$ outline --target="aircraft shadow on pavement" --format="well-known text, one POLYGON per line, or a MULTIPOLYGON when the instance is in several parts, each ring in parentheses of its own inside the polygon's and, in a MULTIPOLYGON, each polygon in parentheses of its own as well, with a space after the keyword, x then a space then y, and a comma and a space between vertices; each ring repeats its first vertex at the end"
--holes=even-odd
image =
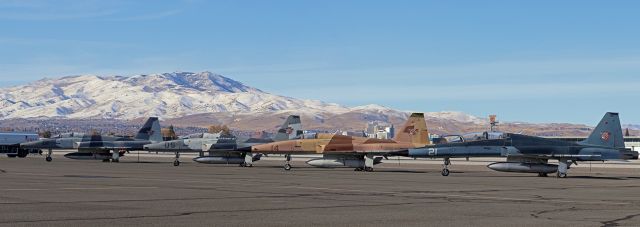
POLYGON ((122 178, 120 177, 105 176, 91 175, 63 175, 63 177, 76 178, 85 178, 92 179, 109 178, 114 178, 112 179, 118 178, 122 178))
MULTIPOLYGON (((541 177, 534 175, 487 175, 479 176, 475 175, 472 177, 482 177, 503 178, 531 178, 550 179, 554 179, 558 178, 554 175, 550 175, 546 177, 541 177)), ((640 179, 640 177, 617 177, 595 176, 569 176, 566 178, 571 179, 571 178, 576 179, 592 179, 611 180, 627 180, 640 179)), ((452 173, 452 175, 457 172, 450 172, 452 173)), ((472 175, 467 175, 470 176, 472 175)))
POLYGON ((121 161, 116 164, 160 164, 158 163, 170 165, 172 164, 172 162, 160 161, 159 161, 121 161))
MULTIPOLYGON (((320 171, 353 171, 353 169, 351 168, 322 168, 307 166, 293 166, 291 170, 292 171, 307 171, 311 172, 311 171, 315 172, 320 171)), ((387 169, 374 169, 373 173, 378 172, 384 173, 385 172, 394 173, 392 172, 411 173, 430 173, 427 171, 423 171, 405 170, 397 169, 399 170, 387 169)), ((255 165, 252 167, 248 167, 251 168, 255 168, 276 169, 283 169, 283 167, 281 166, 263 166, 255 165)), ((237 164, 233 166, 237 167, 237 164)))
POLYGON ((378 169, 374 169, 374 172, 391 173, 426 173, 433 173, 435 172, 425 171, 412 170, 394 169, 386 169, 382 170, 378 169))

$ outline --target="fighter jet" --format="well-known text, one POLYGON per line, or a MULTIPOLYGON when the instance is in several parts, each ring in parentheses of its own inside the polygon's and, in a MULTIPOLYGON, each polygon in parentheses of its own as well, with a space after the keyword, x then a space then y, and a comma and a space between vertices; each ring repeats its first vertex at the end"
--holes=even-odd
POLYGON ((567 172, 571 165, 581 161, 595 161, 618 160, 638 159, 638 152, 626 149, 624 145, 622 131, 618 113, 608 112, 603 118, 587 139, 579 142, 572 142, 510 133, 486 132, 471 141, 462 139, 458 142, 431 145, 421 148, 410 149, 392 154, 412 157, 427 158, 444 158, 444 167, 441 173, 444 177, 449 175, 450 158, 461 157, 507 157, 506 162, 497 162, 486 166, 494 171, 528 173, 535 173, 544 178, 550 173, 557 173, 557 177, 562 178, 567 177, 567 172), (549 164, 548 160, 558 160, 558 164, 549 164))
POLYGON ((155 142, 162 141, 161 130, 158 117, 150 117, 139 131, 135 138, 121 137, 98 135, 92 135, 81 133, 69 133, 59 135, 53 138, 30 142, 22 143, 21 147, 25 149, 48 149, 45 161, 49 162, 53 160, 51 156, 53 149, 70 150, 76 150, 77 152, 66 154, 65 157, 72 159, 113 161, 118 163, 119 157, 124 155, 127 151, 138 150, 142 150, 143 145, 155 142))
MULTIPOLYGON (((387 153, 412 148, 422 147, 429 144, 428 135, 424 114, 420 113, 413 113, 409 118, 406 123, 396 134, 393 140, 389 139, 378 139, 329 134, 318 134, 313 138, 284 141, 252 146, 248 151, 253 153, 274 154, 285 154, 286 161, 284 167, 285 170, 291 170, 290 160, 292 155, 305 154, 323 154, 322 158, 313 159, 306 162, 308 164, 315 167, 335 168, 336 167, 351 167, 358 171, 373 171, 373 166, 379 163, 387 153)), ((244 165, 250 166, 252 160, 247 158, 244 165)))
MULTIPOLYGON (((220 133, 204 133, 197 135, 192 135, 181 139, 150 144, 144 146, 144 150, 152 152, 175 152, 174 166, 180 166, 179 157, 180 153, 191 152, 196 152, 201 153, 199 157, 194 158, 195 162, 210 164, 239 164, 244 166, 245 160, 245 152, 239 152, 238 149, 243 149, 254 145, 273 142, 300 138, 303 134, 300 117, 295 115, 290 115, 273 138, 240 138, 230 135, 223 135, 220 133), (204 156, 204 152, 209 152, 209 156, 204 156)), ((248 157, 254 161, 258 161, 262 155, 258 154, 248 157)))

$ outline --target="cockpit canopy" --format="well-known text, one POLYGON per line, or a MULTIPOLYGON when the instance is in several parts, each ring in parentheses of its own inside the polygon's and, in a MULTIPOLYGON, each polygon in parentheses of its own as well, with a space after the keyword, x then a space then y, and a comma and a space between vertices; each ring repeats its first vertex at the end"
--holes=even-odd
POLYGON ((57 138, 79 138, 84 137, 85 133, 81 133, 71 132, 69 133, 62 133, 57 135, 51 138, 59 139, 57 138))
POLYGON ((236 138, 235 136, 231 135, 222 135, 222 133, 194 133, 196 134, 192 134, 185 136, 181 137, 181 139, 206 139, 217 140, 222 139, 235 140, 236 138))
POLYGON ((508 138, 509 133, 497 132, 488 132, 484 131, 486 132, 477 132, 460 135, 453 135, 443 136, 447 143, 453 143, 466 142, 477 141, 486 140, 503 139, 508 138))

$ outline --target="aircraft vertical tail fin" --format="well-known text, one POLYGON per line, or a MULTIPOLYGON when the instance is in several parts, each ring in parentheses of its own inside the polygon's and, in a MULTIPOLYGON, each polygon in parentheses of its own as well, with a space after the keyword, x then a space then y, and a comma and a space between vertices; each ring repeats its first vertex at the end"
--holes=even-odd
POLYGON ((163 139, 161 133, 161 128, 158 117, 150 117, 139 131, 136 136, 135 139, 147 140, 154 142, 159 142, 163 141, 163 139))
POLYGON ((592 132, 587 139, 583 140, 581 143, 592 145, 606 146, 608 147, 621 148, 625 147, 621 124, 619 118, 619 114, 617 113, 607 112, 597 126, 592 132))
POLYGON ((419 146, 426 145, 430 144, 429 139, 429 133, 427 127, 425 118, 423 113, 412 113, 405 124, 397 131, 394 140, 398 142, 405 142, 414 144, 415 146, 419 146))
POLYGON ((286 120, 282 126, 280 128, 276 134, 273 139, 276 141, 282 141, 296 139, 300 138, 303 136, 303 132, 302 127, 300 116, 296 115, 290 115, 286 120))

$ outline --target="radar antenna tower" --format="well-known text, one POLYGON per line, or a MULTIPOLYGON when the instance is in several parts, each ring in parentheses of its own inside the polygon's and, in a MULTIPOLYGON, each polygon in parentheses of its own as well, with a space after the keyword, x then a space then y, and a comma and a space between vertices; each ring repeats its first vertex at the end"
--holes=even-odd
POLYGON ((492 132, 496 132, 498 123, 499 123, 496 119, 497 115, 489 115, 490 125, 490 131, 492 132))

